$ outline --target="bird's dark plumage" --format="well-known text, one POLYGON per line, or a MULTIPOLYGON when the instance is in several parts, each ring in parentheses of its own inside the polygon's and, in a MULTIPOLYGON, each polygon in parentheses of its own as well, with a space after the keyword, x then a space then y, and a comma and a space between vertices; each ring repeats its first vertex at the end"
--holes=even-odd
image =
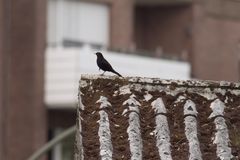
POLYGON ((97 57, 97 64, 99 68, 100 69, 104 71, 103 75, 106 71, 114 73, 121 77, 122 77, 119 73, 115 71, 107 60, 103 57, 102 53, 98 52, 96 53, 97 57))

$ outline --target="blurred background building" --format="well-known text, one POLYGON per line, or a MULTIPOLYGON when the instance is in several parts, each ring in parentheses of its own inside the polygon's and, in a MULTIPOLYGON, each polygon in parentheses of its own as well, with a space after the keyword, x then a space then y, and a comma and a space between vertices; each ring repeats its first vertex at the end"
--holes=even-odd
MULTIPOLYGON (((9 160, 24 160, 50 139, 66 128, 75 124, 75 106, 77 98, 78 81, 81 73, 95 73, 99 74, 94 53, 98 51, 102 51, 115 68, 124 76, 145 76, 178 79, 188 79, 193 78, 202 79, 240 81, 240 2, 236 0, 197 0, 193 1, 189 0, 90 0, 86 1, 78 0, 21 0, 17 1, 11 0, 0 0, 0 116, 0 159, 9 160)), ((48 155, 49 159, 56 160, 71 159, 73 147, 73 139, 70 138, 58 146, 48 155)))

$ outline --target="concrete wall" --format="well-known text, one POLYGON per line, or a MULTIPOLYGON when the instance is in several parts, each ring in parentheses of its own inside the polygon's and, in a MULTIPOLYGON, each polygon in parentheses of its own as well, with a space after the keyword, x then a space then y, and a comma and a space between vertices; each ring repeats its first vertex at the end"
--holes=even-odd
POLYGON ((43 144, 46 140, 46 134, 47 130, 46 125, 46 109, 43 105, 43 70, 45 46, 45 31, 46 1, 42 0, 24 0, 20 1, 8 0, 7 1, 1 0, 2 5, 0 5, 2 7, 0 11, 4 13, 4 16, 0 18, 0 30, 1 35, 0 46, 0 58, 4 65, 1 62, 0 80, 1 93, 4 101, 5 102, 0 104, 1 115, 0 119, 1 125, 0 141, 4 140, 0 145, 1 159, 10 160, 14 160, 25 159, 43 144))

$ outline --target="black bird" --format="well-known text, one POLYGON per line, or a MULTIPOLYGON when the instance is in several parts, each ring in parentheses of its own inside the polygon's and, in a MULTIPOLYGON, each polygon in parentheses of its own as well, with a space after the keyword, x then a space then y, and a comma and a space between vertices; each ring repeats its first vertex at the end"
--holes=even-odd
POLYGON ((99 68, 100 71, 100 69, 104 71, 103 74, 107 71, 110 72, 114 73, 121 77, 122 77, 119 73, 115 71, 107 60, 103 57, 102 53, 98 52, 96 53, 97 57, 97 64, 99 68))

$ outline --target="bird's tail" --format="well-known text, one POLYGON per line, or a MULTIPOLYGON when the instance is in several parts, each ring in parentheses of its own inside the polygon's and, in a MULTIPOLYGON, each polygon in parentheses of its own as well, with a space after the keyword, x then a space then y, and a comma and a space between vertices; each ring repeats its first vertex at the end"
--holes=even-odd
POLYGON ((115 71, 115 70, 111 71, 116 74, 120 77, 122 77, 122 75, 115 71))

